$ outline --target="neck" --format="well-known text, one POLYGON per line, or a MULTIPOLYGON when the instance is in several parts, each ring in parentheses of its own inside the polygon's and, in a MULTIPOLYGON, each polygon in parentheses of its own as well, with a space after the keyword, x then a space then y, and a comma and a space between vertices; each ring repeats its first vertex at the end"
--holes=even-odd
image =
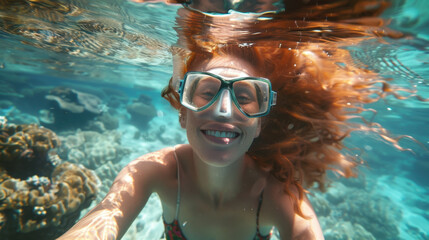
POLYGON ((222 203, 237 196, 240 192, 244 170, 245 156, 238 160, 233 162, 231 165, 220 167, 210 165, 201 160, 194 154, 194 166, 195 166, 197 175, 196 176, 197 186, 200 192, 212 202, 215 208, 221 207, 222 203))

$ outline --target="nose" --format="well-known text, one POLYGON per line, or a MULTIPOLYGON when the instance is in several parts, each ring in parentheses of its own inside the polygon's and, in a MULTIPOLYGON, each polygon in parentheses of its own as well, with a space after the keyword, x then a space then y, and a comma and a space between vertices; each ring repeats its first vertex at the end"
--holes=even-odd
POLYGON ((215 113, 217 116, 228 117, 228 118, 232 116, 231 94, 230 93, 228 89, 223 89, 219 98, 218 101, 216 108, 215 113))

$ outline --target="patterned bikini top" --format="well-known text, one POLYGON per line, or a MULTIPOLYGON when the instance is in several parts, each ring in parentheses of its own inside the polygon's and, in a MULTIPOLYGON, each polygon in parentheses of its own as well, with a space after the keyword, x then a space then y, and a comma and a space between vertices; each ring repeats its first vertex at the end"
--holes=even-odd
MULTIPOLYGON (((163 223, 164 221, 165 231, 165 239, 168 240, 186 240, 186 238, 183 233, 180 227, 180 225, 178 221, 178 216, 180 204, 180 186, 179 163, 178 158, 174 149, 174 154, 177 164, 178 189, 176 205, 176 213, 174 221, 171 223, 166 223, 164 219, 163 223)), ((258 204, 256 219, 256 232, 255 236, 252 240, 269 240, 271 237, 273 231, 271 230, 269 234, 267 236, 263 236, 260 234, 259 227, 259 214, 263 199, 263 190, 260 196, 258 204)))

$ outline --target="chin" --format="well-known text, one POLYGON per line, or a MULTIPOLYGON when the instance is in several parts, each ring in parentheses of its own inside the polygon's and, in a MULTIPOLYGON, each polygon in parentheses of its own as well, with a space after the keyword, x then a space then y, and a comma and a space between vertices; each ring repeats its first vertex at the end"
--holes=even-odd
POLYGON ((230 149, 230 151, 221 150, 217 149, 218 150, 200 151, 197 152, 198 156, 202 161, 208 165, 215 167, 226 167, 238 161, 243 157, 245 153, 241 154, 237 153, 238 152, 234 149, 230 149))

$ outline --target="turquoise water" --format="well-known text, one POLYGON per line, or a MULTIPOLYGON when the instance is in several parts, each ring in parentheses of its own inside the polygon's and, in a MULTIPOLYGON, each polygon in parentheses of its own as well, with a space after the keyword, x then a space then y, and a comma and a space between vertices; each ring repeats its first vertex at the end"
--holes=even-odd
MULTIPOLYGON (((141 4, 117 0, 113 1, 69 1, 73 8, 65 14, 54 4, 48 2, 37 11, 26 11, 27 6, 24 2, 2 6, 0 14, 0 116, 6 116, 9 124, 37 123, 54 130, 63 142, 58 154, 63 160, 81 164, 95 171, 102 181, 97 201, 101 200, 119 169, 137 156, 169 146, 186 142, 185 132, 179 126, 176 112, 160 96, 160 91, 168 82, 172 73, 172 58, 168 48, 178 40, 174 29, 177 6, 159 3, 141 4), (58 124, 61 115, 56 115, 56 124, 47 112, 53 105, 46 97, 51 89, 59 86, 95 96, 100 102, 96 104, 99 111, 110 113, 106 118, 95 118, 90 114, 64 124, 58 124), (134 114, 130 106, 138 102, 146 114, 134 114), (95 120, 90 123, 77 121, 85 118, 95 120)), ((429 114, 429 105, 414 98, 402 101, 390 97, 368 106, 378 111, 373 121, 380 123, 394 135, 412 135, 419 143, 406 139, 400 141, 400 145, 413 151, 400 151, 372 135, 355 133, 346 142, 348 146, 364 149, 356 152, 365 158, 366 164, 360 167, 360 177, 356 179, 341 179, 331 175, 332 185, 326 193, 312 192, 311 200, 319 217, 326 239, 429 239, 429 151, 429 129, 427 125, 429 114)), ((391 19, 390 28, 408 33, 410 37, 396 40, 385 39, 389 44, 378 41, 371 41, 349 48, 357 62, 366 64, 370 70, 379 72, 383 77, 392 78, 398 85, 417 89, 420 96, 429 99, 429 27, 429 17, 425 12, 429 5, 427 0, 393 1, 392 7, 383 14, 383 19, 391 19)), ((160 203, 154 194, 145 208, 123 239, 158 239, 163 230, 160 203)))

